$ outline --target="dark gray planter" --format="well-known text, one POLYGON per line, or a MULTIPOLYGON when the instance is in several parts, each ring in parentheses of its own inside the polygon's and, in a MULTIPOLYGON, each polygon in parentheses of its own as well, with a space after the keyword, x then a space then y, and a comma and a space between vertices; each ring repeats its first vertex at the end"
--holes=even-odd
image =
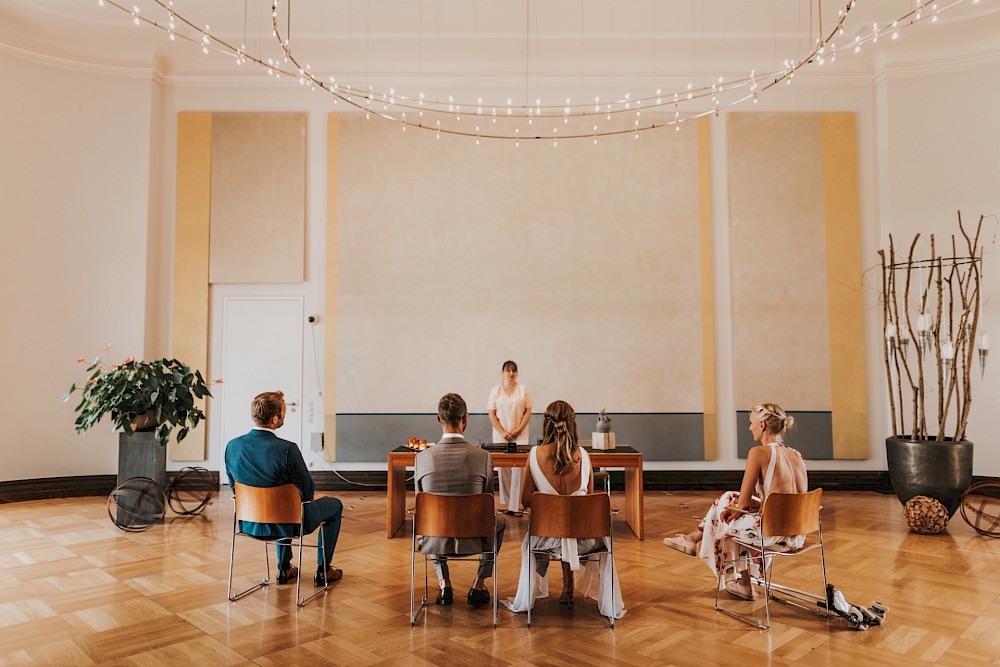
MULTIPOLYGON (((150 478, 158 483, 159 487, 151 490, 156 496, 155 501, 162 511, 164 504, 164 492, 166 485, 166 447, 159 444, 154 437, 154 431, 134 432, 131 436, 121 433, 119 435, 118 484, 136 477, 150 478)), ((137 505, 140 500, 119 499, 119 505, 125 505, 125 512, 119 509, 119 519, 123 520, 124 513, 131 510, 136 511, 142 509, 137 505)))
POLYGON ((131 436, 119 433, 119 454, 117 479, 119 484, 130 478, 139 477, 147 477, 156 481, 163 487, 166 482, 166 448, 158 443, 154 437, 154 431, 134 432, 131 436))
POLYGON ((973 464, 973 443, 968 441, 914 441, 904 437, 886 439, 886 446, 889 476, 894 490, 903 504, 915 496, 922 495, 937 499, 947 508, 950 518, 960 506, 961 495, 971 483, 973 464))

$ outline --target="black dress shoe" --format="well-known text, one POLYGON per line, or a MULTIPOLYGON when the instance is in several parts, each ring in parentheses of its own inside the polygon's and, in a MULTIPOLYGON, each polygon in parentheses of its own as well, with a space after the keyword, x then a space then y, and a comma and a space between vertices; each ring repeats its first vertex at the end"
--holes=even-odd
POLYGON ((434 604, 441 605, 451 605, 453 602, 453 591, 452 587, 446 587, 439 590, 438 596, 434 604))
POLYGON ((343 575, 343 571, 341 569, 330 566, 326 571, 326 578, 324 584, 324 574, 322 568, 317 571, 314 577, 314 587, 322 587, 326 584, 333 583, 340 580, 343 575))
POLYGON ((277 583, 283 585, 296 580, 298 577, 298 569, 294 566, 289 566, 288 570, 278 570, 277 583))
POLYGON ((473 588, 468 592, 468 604, 475 609, 482 607, 490 602, 490 595, 488 590, 484 589, 481 590, 473 588))

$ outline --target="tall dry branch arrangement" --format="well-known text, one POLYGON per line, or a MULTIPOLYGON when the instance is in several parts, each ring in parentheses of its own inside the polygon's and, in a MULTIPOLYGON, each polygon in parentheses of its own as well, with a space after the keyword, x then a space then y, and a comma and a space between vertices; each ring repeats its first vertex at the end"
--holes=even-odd
POLYGON ((971 380, 975 354, 978 346, 981 368, 988 353, 988 335, 980 338, 982 253, 980 238, 984 216, 980 218, 973 235, 966 230, 959 211, 958 222, 961 239, 952 234, 949 246, 941 255, 932 234, 929 238, 929 256, 918 257, 919 233, 914 237, 904 258, 897 257, 894 241, 890 233, 888 250, 879 250, 882 267, 883 344, 893 437, 907 436, 917 440, 964 440, 972 399, 971 380), (937 405, 928 422, 927 392, 936 387, 937 405), (950 437, 945 430, 952 426, 950 437))

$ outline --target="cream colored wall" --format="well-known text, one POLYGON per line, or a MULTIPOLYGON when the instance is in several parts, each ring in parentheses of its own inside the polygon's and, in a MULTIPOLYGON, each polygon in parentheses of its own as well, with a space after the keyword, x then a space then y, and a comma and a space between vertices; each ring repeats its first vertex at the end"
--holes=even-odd
POLYGON ((408 132, 356 116, 343 118, 340 125, 340 187, 337 334, 337 413, 432 413, 440 396, 452 390, 464 395, 473 411, 482 412, 505 359, 515 360, 540 412, 552 400, 566 399, 580 412, 703 412, 697 149, 696 131, 650 133, 637 142, 630 137, 591 142, 524 142, 518 149, 508 142, 441 141, 431 133, 408 132))
MULTIPOLYGON (((308 113, 306 280, 301 286, 243 286, 263 294, 303 293, 307 311, 322 312, 324 259, 326 106, 317 95, 277 95, 271 82, 236 87, 169 84, 162 88, 162 137, 156 138, 151 80, 120 71, 70 71, 0 54, 0 76, 6 93, 0 100, 0 202, 0 218, 9 241, 0 246, 4 283, 14 287, 0 293, 6 322, 0 330, 0 363, 6 379, 0 400, 17 418, 3 429, 5 460, 0 479, 114 473, 116 457, 114 434, 97 429, 80 440, 72 430, 72 407, 57 401, 79 370, 73 358, 93 354, 110 340, 123 355, 162 345, 170 323, 166 305, 146 302, 163 296, 170 263, 162 226, 147 236, 146 220, 172 221, 177 112, 181 110, 290 110, 308 113), (151 189, 147 181, 157 149, 164 165, 151 189), (145 259, 147 237, 163 256, 160 262, 145 259), (156 280, 148 292, 143 280, 156 280)), ((1000 171, 1000 133, 994 113, 999 87, 983 84, 1000 79, 1000 67, 986 63, 970 71, 891 73, 874 87, 861 81, 834 80, 825 85, 802 82, 762 97, 754 111, 857 111, 863 259, 868 268, 890 228, 906 236, 918 229, 949 232, 955 207, 972 214, 998 211, 996 176, 1000 171)), ((735 469, 743 466, 735 455, 733 375, 731 247, 717 242, 714 251, 719 393, 719 460, 711 462, 647 462, 647 469, 735 469)), ((881 444, 887 425, 873 282, 865 277, 866 331, 871 458, 860 461, 809 462, 812 469, 867 470, 886 468, 881 444)), ((979 383, 969 434, 977 443, 975 474, 1000 475, 1000 449, 989 443, 998 430, 998 383, 979 383)), ((713 237, 728 238, 726 122, 711 121, 713 237)), ((304 381, 321 423, 322 398, 312 364, 323 363, 322 343, 314 355, 307 337, 304 381)), ((986 294, 1000 294, 1000 273, 987 265, 986 294)), ((992 331, 1000 330, 995 299, 986 305, 986 320, 992 331)), ((217 435, 205 464, 218 469, 217 435)), ((321 320, 314 332, 322 342, 327 322, 321 320)), ((314 467, 339 467, 310 459, 314 467)), ((304 432, 323 427, 305 423, 304 432)))
POLYGON ((72 381, 84 379, 83 365, 74 362, 79 355, 92 359, 110 341, 113 359, 144 355, 146 314, 147 222, 150 216, 151 94, 151 78, 110 69, 102 74, 37 63, 0 53, 0 219, 3 231, 0 253, 2 325, 0 329, 0 397, 5 423, 1 437, 3 455, 0 480, 113 473, 117 466, 117 435, 102 425, 80 438, 73 432, 73 405, 58 402, 72 381))
POLYGON ((300 113, 271 113, 224 112, 211 114, 211 217, 209 281, 213 283, 300 283, 304 278, 305 190, 305 115, 300 113))
MULTIPOLYGON (((886 158, 879 174, 879 200, 880 234, 885 244, 890 230, 897 244, 908 243, 915 233, 936 234, 939 243, 957 231, 956 210, 961 210, 964 222, 974 224, 982 213, 990 215, 984 226, 985 247, 983 291, 985 324, 995 343, 984 380, 980 379, 978 369, 973 374, 973 406, 966 436, 975 443, 974 473, 978 475, 1000 475, 1000 410, 1000 345, 1000 233, 997 216, 1000 212, 1000 105, 1000 58, 963 71, 897 71, 879 83, 880 114, 879 119, 880 150, 886 158)), ((884 381, 879 395, 885 394, 884 381)))
POLYGON ((830 411, 831 401, 828 306, 823 184, 823 164, 819 113, 733 113, 728 117, 730 198, 734 315, 733 325, 737 405, 744 410, 763 400, 802 410, 830 411))

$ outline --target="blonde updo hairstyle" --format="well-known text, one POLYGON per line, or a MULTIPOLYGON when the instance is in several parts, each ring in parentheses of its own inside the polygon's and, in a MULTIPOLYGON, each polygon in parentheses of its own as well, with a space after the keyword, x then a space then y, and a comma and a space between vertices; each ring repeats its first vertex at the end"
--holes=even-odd
POLYGON ((554 444, 554 472, 558 475, 563 475, 573 468, 579 465, 579 461, 573 461, 573 453, 578 441, 576 418, 573 408, 566 401, 558 400, 551 403, 546 409, 543 419, 543 435, 541 445, 554 444))
POLYGON ((794 426, 794 417, 785 414, 784 410, 779 405, 772 403, 763 403, 757 405, 752 409, 751 414, 752 419, 757 422, 762 422, 766 430, 776 436, 780 442, 782 439, 782 433, 794 426))

